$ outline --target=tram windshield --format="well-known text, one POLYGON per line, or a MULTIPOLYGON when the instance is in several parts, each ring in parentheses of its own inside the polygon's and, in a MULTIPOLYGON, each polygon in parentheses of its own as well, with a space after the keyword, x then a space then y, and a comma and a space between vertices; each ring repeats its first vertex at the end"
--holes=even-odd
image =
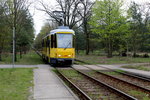
POLYGON ((73 45, 72 41, 73 43, 73 34, 68 34, 62 33, 64 34, 57 34, 57 44, 58 48, 72 48, 73 47, 72 43, 73 45))

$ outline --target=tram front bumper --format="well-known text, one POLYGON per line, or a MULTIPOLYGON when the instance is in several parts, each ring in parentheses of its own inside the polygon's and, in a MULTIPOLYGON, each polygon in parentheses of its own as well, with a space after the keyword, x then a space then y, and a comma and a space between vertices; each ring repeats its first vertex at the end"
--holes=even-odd
POLYGON ((74 59, 70 58, 52 58, 50 59, 51 63, 56 64, 60 64, 69 65, 73 64, 74 59))

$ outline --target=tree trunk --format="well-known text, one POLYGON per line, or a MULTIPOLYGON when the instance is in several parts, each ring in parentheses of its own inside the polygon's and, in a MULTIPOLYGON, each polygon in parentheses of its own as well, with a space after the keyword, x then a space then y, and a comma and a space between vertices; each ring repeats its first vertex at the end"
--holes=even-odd
POLYGON ((126 42, 127 44, 127 58, 129 55, 129 47, 128 42, 126 42))
POLYGON ((86 39, 86 55, 89 55, 89 34, 87 32, 86 39))
POLYGON ((110 39, 108 39, 108 52, 107 57, 110 58, 112 57, 112 44, 110 39))
POLYGON ((2 61, 2 53, 0 49, 0 61, 2 61))
POLYGON ((133 43, 132 47, 133 45, 133 57, 136 57, 136 40, 134 38, 133 43))
POLYGON ((22 57, 22 47, 20 45, 20 60, 22 57))
MULTIPOLYGON (((16 63, 17 61, 17 55, 16 46, 16 42, 15 44, 15 52, 14 59, 16 63)), ((16 40, 15 39, 15 41, 16 41, 16 40)))
POLYGON ((77 54, 79 54, 79 52, 78 43, 76 47, 77 54))
POLYGON ((87 21, 84 20, 84 30, 86 37, 86 55, 89 55, 89 33, 87 31, 87 21))
POLYGON ((16 6, 17 2, 16 0, 13 1, 14 5, 14 11, 13 20, 14 34, 14 42, 15 40, 14 45, 15 47, 14 48, 15 50, 14 53, 15 51, 14 58, 15 63, 17 61, 17 57, 16 44, 16 25, 17 19, 16 21, 17 17, 17 4, 16 6))
POLYGON ((24 47, 24 54, 28 53, 27 52, 27 49, 25 45, 24 47))
POLYGON ((2 52, 4 47, 4 38, 2 39, 1 37, 0 39, 1 39, 0 43, 1 41, 0 53, 0 61, 2 61, 2 52))

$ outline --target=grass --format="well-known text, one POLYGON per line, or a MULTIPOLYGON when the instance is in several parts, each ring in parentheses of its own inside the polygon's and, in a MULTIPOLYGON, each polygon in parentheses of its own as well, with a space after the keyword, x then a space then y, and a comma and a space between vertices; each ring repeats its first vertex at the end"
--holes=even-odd
POLYGON ((149 96, 150 95, 142 92, 132 90, 131 89, 130 94, 137 97, 141 95, 143 95, 140 97, 143 97, 139 100, 150 100, 149 96))
MULTIPOLYGON (((119 73, 116 72, 105 72, 105 71, 103 73, 108 74, 108 75, 120 75, 119 73)), ((102 71, 101 71, 102 72, 102 71)))
POLYGON ((44 63, 41 57, 34 52, 35 51, 32 51, 28 52, 25 56, 24 54, 23 58, 18 60, 19 61, 15 63, 17 64, 26 64, 33 65, 40 64, 44 64, 44 63))
POLYGON ((65 70, 61 69, 60 71, 66 76, 69 78, 75 78, 79 80, 82 80, 83 77, 79 74, 77 74, 79 73, 72 69, 63 69, 65 70))
POLYGON ((147 66, 147 67, 143 65, 128 65, 126 66, 122 66, 122 68, 137 69, 139 70, 150 71, 150 66, 147 66))
MULTIPOLYGON (((18 54, 17 57, 18 62, 17 60, 16 64, 19 64, 30 65, 43 64, 45 63, 41 60, 43 59, 33 51, 28 52, 27 54, 23 54, 21 60, 18 54)), ((3 55, 3 58, 1 62, 0 60, 0 64, 12 64, 12 55, 6 55, 8 56, 3 55)))
POLYGON ((67 76, 73 77, 77 77, 78 76, 77 72, 71 69, 67 69, 65 70, 61 69, 60 71, 62 72, 67 76))
POLYGON ((33 72, 31 68, 30 69, 28 68, 24 69, 26 68, 20 69, 22 68, 19 68, 15 69, 0 69, 0 100, 27 100, 30 95, 31 95, 29 91, 29 88, 33 86, 33 82, 32 84, 33 78, 33 72))
MULTIPOLYGON (((89 64, 122 64, 137 63, 149 63, 150 61, 150 59, 148 58, 139 58, 127 57, 129 58, 125 57, 121 57, 115 56, 111 58, 107 58, 106 56, 102 56, 90 55, 76 55, 76 59, 83 61, 89 64)), ((79 64, 83 64, 83 63, 76 61, 75 63, 79 64)))

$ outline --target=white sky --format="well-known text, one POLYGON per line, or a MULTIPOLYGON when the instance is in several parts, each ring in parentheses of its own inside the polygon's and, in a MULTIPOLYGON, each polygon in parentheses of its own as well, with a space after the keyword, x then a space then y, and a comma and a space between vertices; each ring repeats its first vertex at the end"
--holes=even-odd
MULTIPOLYGON (((46 18, 47 20, 49 16, 47 15, 45 14, 47 13, 38 10, 35 8, 39 8, 40 6, 38 2, 38 0, 33 0, 35 1, 33 5, 32 3, 32 6, 30 8, 30 12, 33 17, 34 22, 35 34, 37 35, 40 31, 42 27, 46 21, 46 18)), ((137 3, 141 4, 147 2, 149 2, 150 4, 150 0, 124 0, 125 3, 129 6, 129 5, 131 1, 135 1, 137 3)), ((52 7, 55 6, 56 2, 55 4, 55 0, 41 0, 50 6, 52 7)))

